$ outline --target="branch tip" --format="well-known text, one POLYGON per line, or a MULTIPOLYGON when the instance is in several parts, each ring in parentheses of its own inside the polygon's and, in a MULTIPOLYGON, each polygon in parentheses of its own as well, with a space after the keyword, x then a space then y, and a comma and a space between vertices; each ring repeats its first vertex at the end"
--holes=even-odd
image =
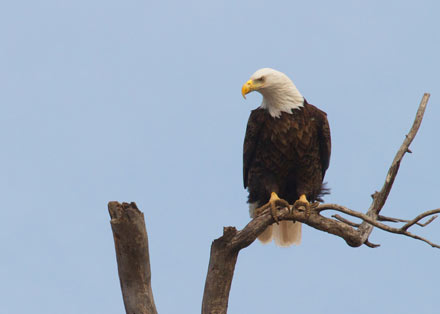
POLYGON ((367 239, 364 244, 369 247, 371 248, 375 248, 380 247, 380 244, 376 244, 369 242, 369 240, 367 239))

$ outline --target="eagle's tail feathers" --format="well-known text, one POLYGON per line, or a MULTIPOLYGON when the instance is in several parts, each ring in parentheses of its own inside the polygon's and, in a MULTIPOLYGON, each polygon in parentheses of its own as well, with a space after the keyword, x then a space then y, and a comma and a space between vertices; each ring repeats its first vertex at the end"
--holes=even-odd
POLYGON ((327 182, 322 183, 322 184, 320 192, 316 198, 316 201, 321 202, 323 202, 323 198, 325 195, 329 195, 331 190, 327 185, 327 182))
POLYGON ((287 247, 293 245, 291 244, 298 245, 301 243, 301 238, 302 224, 299 222, 286 221, 282 221, 277 225, 271 225, 275 227, 273 231, 274 235, 275 244, 282 247, 287 247))
MULTIPOLYGON (((279 225, 273 223, 271 226, 267 227, 265 231, 258 236, 258 239, 264 244, 270 243, 274 237, 276 245, 283 247, 289 246, 293 244, 298 245, 301 243, 301 231, 302 227, 300 222, 284 221, 280 221, 279 225)), ((258 203, 249 203, 249 210, 251 218, 254 218, 254 210, 258 207, 258 203)))

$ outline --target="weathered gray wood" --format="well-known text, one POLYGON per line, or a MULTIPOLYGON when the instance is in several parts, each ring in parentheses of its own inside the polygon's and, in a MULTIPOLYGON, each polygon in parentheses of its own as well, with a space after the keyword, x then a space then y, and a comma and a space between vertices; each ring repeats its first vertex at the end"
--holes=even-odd
POLYGON ((225 227, 223 236, 218 239, 214 240, 211 246, 210 260, 208 270, 202 304, 202 314, 223 314, 227 313, 229 294, 234 273, 235 266, 239 251, 231 247, 231 239, 236 235, 237 231, 234 227, 225 227))
MULTIPOLYGON (((401 161, 406 153, 411 153, 409 147, 415 137, 422 122, 425 110, 430 97, 430 93, 424 93, 420 103, 413 123, 410 130, 395 156, 386 176, 384 184, 379 192, 375 192, 372 196, 373 200, 371 205, 366 214, 370 217, 376 220, 388 197, 400 166, 401 161)), ((373 225, 363 220, 359 228, 363 234, 364 242, 367 241, 373 229, 373 225)))
POLYGON ((135 203, 129 203, 109 202, 108 208, 111 218, 111 225, 113 233, 115 245, 119 276, 125 308, 127 314, 157 314, 151 286, 151 275, 149 253, 148 240, 143 213, 139 211, 135 203))
MULTIPOLYGON (((202 306, 202 314, 227 314, 229 294, 235 267, 238 256, 240 250, 252 244, 261 233, 270 225, 275 222, 268 209, 265 213, 251 220, 242 230, 238 231, 233 227, 224 227, 223 236, 213 241, 211 248, 210 258, 206 280, 202 306)), ((360 242, 361 237, 357 230, 344 223, 319 215, 321 208, 317 207, 310 213, 299 211, 290 212, 288 208, 280 209, 277 214, 278 220, 294 220, 306 223, 320 230, 334 234, 343 238, 350 246, 359 246, 364 244, 360 242)))

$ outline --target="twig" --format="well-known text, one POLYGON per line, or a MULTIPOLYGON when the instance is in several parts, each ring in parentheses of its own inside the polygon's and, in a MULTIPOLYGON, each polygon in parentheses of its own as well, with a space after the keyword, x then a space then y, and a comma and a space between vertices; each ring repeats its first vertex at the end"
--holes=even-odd
POLYGON ((433 215, 435 216, 432 216, 429 220, 424 223, 415 223, 418 225, 422 227, 424 227, 431 223, 433 221, 439 216, 437 215, 433 215))
POLYGON ((382 215, 378 215, 377 218, 378 221, 395 222, 393 223, 404 222, 408 222, 409 220, 402 219, 398 218, 390 217, 382 215))
MULTIPOLYGON (((410 222, 410 220, 403 219, 391 217, 384 216, 382 215, 378 215, 377 220, 380 221, 385 221, 397 223, 400 222, 410 222)), ((438 217, 438 215, 434 215, 428 220, 424 223, 416 222, 415 224, 422 227, 425 227, 433 221, 438 217)))
POLYGON ((351 216, 359 218, 368 223, 378 228, 388 232, 405 235, 425 242, 429 244, 433 247, 440 248, 440 246, 436 244, 431 242, 426 239, 408 232, 407 229, 415 224, 420 220, 428 216, 440 213, 440 209, 438 209, 427 211, 419 215, 400 228, 394 228, 379 222, 367 215, 347 208, 343 206, 336 204, 321 204, 315 209, 319 212, 327 210, 333 210, 338 211, 351 216))
MULTIPOLYGON (((435 214, 440 213, 440 209, 437 209, 433 210, 427 211, 419 215, 412 220, 406 223, 402 228, 402 230, 406 230, 413 225, 416 224, 422 219, 428 216, 435 214)), ((426 225, 432 222, 437 216, 434 216, 425 223, 425 225, 426 225)))
POLYGON ((365 245, 371 248, 376 248, 381 246, 378 244, 376 244, 369 242, 368 238, 365 242, 365 245))

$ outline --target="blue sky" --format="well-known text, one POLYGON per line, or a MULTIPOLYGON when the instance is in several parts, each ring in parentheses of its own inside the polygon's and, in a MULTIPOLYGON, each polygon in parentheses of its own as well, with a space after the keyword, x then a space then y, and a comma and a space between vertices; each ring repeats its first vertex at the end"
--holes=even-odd
MULTIPOLYGON (((3 207, 0 213, 1 258, 0 277, 0 313, 124 313, 107 207, 109 200, 135 201, 145 214, 150 241, 153 291, 159 313, 199 313, 211 241, 220 236, 224 225, 241 228, 249 221, 246 194, 242 187, 242 145, 248 113, 261 102, 261 95, 251 93, 246 101, 240 95, 240 87, 257 68, 272 67, 288 74, 308 101, 327 112, 332 131, 333 153, 326 179, 333 193, 325 199, 363 212, 369 207, 371 194, 382 186, 386 171, 411 124, 424 91, 432 94, 422 126, 411 148, 414 153, 405 157, 383 214, 410 219, 422 211, 440 207, 438 196, 439 117, 440 27, 438 16, 440 5, 436 1, 154 1, 11 1, 0 4, 0 142, 4 150, 0 156, 0 185, 3 207)), ((350 248, 340 239, 305 226, 302 246, 285 249, 256 243, 240 253, 231 290, 229 314, 264 313, 438 313, 439 251, 421 242, 375 230, 370 239, 381 248, 350 248)), ((440 243, 440 224, 436 222, 418 233, 440 243)))

